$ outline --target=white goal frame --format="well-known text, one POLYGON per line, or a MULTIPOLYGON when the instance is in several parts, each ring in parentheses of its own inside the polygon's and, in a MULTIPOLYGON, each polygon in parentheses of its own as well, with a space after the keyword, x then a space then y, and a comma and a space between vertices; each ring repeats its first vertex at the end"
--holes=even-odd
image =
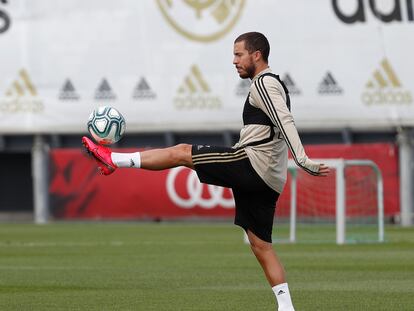
MULTIPOLYGON (((340 245, 346 243, 346 189, 345 168, 352 166, 362 166, 372 168, 376 175, 377 181, 377 193, 378 229, 378 242, 384 242, 384 209, 383 186, 383 180, 381 172, 377 165, 372 160, 357 160, 335 159, 315 159, 316 162, 322 163, 336 170, 336 180, 335 184, 336 192, 336 243, 340 245)), ((288 170, 292 178, 290 183, 291 189, 290 222, 289 241, 293 243, 296 242, 297 189, 297 171, 301 169, 295 164, 293 160, 289 160, 288 165, 288 170)))

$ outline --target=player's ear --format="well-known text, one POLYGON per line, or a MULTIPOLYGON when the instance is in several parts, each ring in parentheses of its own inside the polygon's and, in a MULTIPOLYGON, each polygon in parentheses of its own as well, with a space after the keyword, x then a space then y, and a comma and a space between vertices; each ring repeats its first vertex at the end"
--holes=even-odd
POLYGON ((259 59, 262 59, 262 53, 258 50, 254 52, 253 53, 253 58, 256 62, 261 60, 259 59))

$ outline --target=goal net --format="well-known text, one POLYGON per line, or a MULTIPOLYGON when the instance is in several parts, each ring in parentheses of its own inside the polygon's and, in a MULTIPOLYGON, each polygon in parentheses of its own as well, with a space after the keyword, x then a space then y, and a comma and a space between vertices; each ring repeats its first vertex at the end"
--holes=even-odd
POLYGON ((289 163, 289 171, 287 184, 277 204, 273 236, 273 241, 304 242, 327 242, 331 241, 340 244, 356 242, 370 242, 377 241, 382 242, 384 238, 384 226, 383 187, 381 172, 373 161, 365 160, 319 159, 320 162, 330 166, 332 172, 326 177, 317 177, 309 175, 296 166, 293 161, 289 163))

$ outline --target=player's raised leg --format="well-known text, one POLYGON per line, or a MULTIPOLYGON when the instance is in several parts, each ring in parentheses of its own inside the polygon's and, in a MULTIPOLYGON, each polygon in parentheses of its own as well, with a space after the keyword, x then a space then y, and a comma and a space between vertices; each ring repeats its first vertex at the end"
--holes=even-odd
MULTIPOLYGON (((185 166, 193 169, 192 152, 192 145, 186 144, 179 144, 174 146, 166 148, 158 149, 147 150, 140 153, 141 159, 141 168, 152 170, 161 170, 175 167, 180 166, 185 166)), ((113 152, 113 159, 120 156, 113 152)), ((121 157, 129 155, 126 154, 121 154, 120 153, 121 157)))
POLYGON ((120 153, 112 152, 109 148, 96 144, 87 137, 83 137, 82 142, 89 153, 94 157, 98 164, 98 167, 102 174, 108 175, 114 172, 119 167, 130 167, 141 168, 151 170, 161 170, 181 166, 193 168, 192 158, 191 145, 187 144, 181 144, 171 147, 160 149, 147 150, 142 152, 126 153, 120 153))

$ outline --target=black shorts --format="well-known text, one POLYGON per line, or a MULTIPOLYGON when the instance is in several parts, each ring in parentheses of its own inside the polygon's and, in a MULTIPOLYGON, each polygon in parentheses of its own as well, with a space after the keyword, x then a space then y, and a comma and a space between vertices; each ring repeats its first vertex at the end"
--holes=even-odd
POLYGON ((261 239, 268 242, 272 243, 272 230, 275 207, 279 194, 268 186, 256 172, 253 168, 244 149, 236 149, 227 147, 223 147, 199 145, 192 145, 192 160, 199 179, 203 183, 216 185, 232 189, 236 205, 235 224, 241 226, 245 231, 249 230, 261 239))

